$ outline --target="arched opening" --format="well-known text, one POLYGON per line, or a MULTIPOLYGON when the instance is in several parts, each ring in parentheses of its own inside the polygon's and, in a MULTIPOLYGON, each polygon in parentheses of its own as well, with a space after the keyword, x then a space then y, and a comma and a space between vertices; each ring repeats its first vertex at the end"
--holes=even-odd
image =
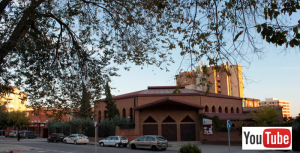
POLYGON ((228 109, 229 108, 225 107, 225 113, 228 113, 228 109))
POLYGON ((126 112, 125 108, 123 108, 122 113, 122 117, 125 118, 126 118, 126 112))
POLYGON ((105 120, 108 116, 108 114, 107 110, 105 110, 104 114, 105 120))
POLYGON ((215 106, 212 107, 212 112, 217 112, 215 110, 215 106))
POLYGON ((235 108, 231 107, 231 113, 234 113, 234 109, 235 108))
POLYGON ((101 119, 101 111, 99 109, 98 114, 98 123, 100 123, 101 119))
POLYGON ((134 109, 130 108, 130 113, 129 117, 130 115, 130 120, 133 120, 133 110, 134 109))
POLYGON ((239 108, 236 108, 236 113, 239 113, 239 108))
POLYGON ((222 113, 222 108, 223 107, 219 106, 219 113, 222 113))
POLYGON ((205 112, 209 112, 209 109, 207 105, 205 107, 205 112))

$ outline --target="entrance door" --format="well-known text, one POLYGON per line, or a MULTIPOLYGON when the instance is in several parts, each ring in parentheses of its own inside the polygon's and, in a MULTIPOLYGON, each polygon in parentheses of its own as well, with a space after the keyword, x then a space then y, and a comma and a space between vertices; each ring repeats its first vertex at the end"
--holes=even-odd
POLYGON ((143 135, 158 135, 158 124, 143 124, 143 135))
POLYGON ((196 141, 196 137, 195 124, 182 124, 180 125, 181 137, 181 141, 196 141))
POLYGON ((175 124, 162 124, 162 136, 164 137, 169 141, 177 141, 177 125, 175 124))

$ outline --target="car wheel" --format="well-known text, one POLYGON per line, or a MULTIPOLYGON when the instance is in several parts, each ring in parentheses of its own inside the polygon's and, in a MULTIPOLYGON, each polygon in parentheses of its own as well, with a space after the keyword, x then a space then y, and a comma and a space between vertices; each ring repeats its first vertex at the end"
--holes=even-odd
POLYGON ((104 143, 102 141, 100 144, 101 147, 104 147, 104 143))
POLYGON ((37 136, 34 138, 37 139, 37 136))
POLYGON ((135 144, 131 144, 131 149, 136 149, 136 145, 135 144))
POLYGON ((67 144, 67 141, 65 140, 62 141, 66 144, 67 144))
POLYGON ((118 143, 114 145, 116 146, 114 147, 117 147, 118 149, 119 145, 118 143))
POLYGON ((84 143, 84 145, 87 145, 87 143, 84 143))
POLYGON ((123 147, 127 147, 127 145, 123 145, 123 147))
POLYGON ((166 148, 161 149, 164 150, 166 150, 166 148))
POLYGON ((157 149, 157 147, 156 146, 153 146, 152 145, 151 150, 156 151, 157 149))
POLYGON ((74 144, 77 145, 77 141, 75 139, 74 144))

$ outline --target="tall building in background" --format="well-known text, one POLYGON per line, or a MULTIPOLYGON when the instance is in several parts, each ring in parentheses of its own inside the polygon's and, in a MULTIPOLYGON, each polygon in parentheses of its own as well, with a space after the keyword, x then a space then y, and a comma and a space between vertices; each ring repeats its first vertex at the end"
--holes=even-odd
POLYGON ((9 93, 7 93, 1 97, 0 98, 0 105, 5 105, 9 112, 12 111, 16 111, 18 110, 23 111, 27 109, 26 107, 27 101, 27 94, 25 92, 21 92, 19 87, 12 86, 12 91, 9 93))
POLYGON ((208 72, 210 75, 207 79, 203 74, 203 69, 204 65, 203 61, 202 61, 200 66, 197 66, 195 71, 189 72, 180 72, 177 76, 176 74, 176 79, 177 85, 180 84, 181 86, 185 86, 186 89, 191 89, 203 91, 206 91, 207 87, 207 83, 211 83, 213 84, 208 92, 222 94, 230 96, 240 97, 244 97, 244 93, 243 80, 242 66, 240 65, 229 65, 229 62, 218 66, 222 69, 218 70, 215 70, 213 66, 207 65, 206 65, 208 72), (201 85, 200 86, 201 80, 202 78, 206 78, 207 81, 205 84, 201 85), (225 72, 224 71, 225 68, 231 74, 230 76, 225 72))
POLYGON ((290 113, 289 102, 284 100, 279 100, 276 98, 265 98, 265 101, 262 101, 259 103, 260 107, 270 106, 271 107, 275 107, 279 106, 283 107, 282 111, 283 117, 290 117, 290 113))
POLYGON ((242 106, 245 107, 259 107, 259 104, 260 100, 259 99, 247 98, 243 98, 243 102, 242 106))

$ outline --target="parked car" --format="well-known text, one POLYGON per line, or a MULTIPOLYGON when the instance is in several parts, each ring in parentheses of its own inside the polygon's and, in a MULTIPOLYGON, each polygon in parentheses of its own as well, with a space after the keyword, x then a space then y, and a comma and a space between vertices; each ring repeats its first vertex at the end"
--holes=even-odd
POLYGON ((83 134, 72 134, 69 136, 64 138, 63 141, 65 143, 74 143, 75 145, 81 143, 85 144, 89 143, 89 141, 88 137, 83 134))
POLYGON ((131 141, 129 144, 132 149, 141 148, 145 148, 153 150, 158 150, 156 149, 162 150, 166 150, 168 147, 168 143, 167 139, 161 136, 155 135, 145 135, 140 137, 139 137, 131 141))
POLYGON ((5 134, 5 130, 0 130, 0 136, 4 136, 5 134))
POLYGON ((127 147, 128 143, 128 139, 126 137, 122 136, 110 136, 105 139, 99 141, 99 145, 102 146, 108 145, 109 146, 111 145, 117 147, 121 146, 126 147, 127 147))
POLYGON ((27 138, 25 139, 32 138, 37 138, 37 134, 36 136, 32 131, 22 130, 20 132, 20 138, 27 138))
POLYGON ((11 131, 5 131, 5 137, 9 137, 9 135, 11 131))
POLYGON ((9 135, 9 137, 16 137, 17 135, 17 131, 11 131, 9 135))
POLYGON ((63 140, 65 137, 63 133, 53 133, 48 137, 47 141, 48 139, 48 142, 56 142, 60 141, 63 142, 63 140))

